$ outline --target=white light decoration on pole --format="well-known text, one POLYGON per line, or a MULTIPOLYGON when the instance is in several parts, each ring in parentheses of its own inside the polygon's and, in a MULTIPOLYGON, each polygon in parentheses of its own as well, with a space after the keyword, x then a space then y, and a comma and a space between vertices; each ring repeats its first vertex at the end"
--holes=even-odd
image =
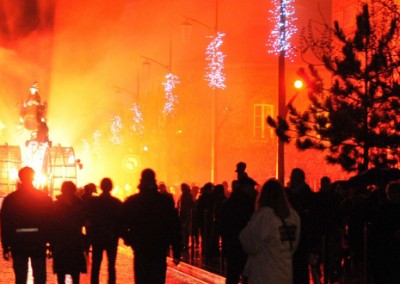
POLYGON ((176 85, 180 83, 179 78, 178 76, 173 74, 174 73, 170 73, 165 76, 166 80, 166 81, 161 84, 164 86, 165 97, 166 101, 162 112, 165 116, 166 115, 172 114, 176 104, 178 103, 178 96, 173 92, 176 86, 176 85))
POLYGON ((220 48, 223 43, 222 37, 226 35, 218 31, 215 36, 211 36, 212 40, 207 47, 206 52, 206 61, 208 61, 208 65, 206 68, 207 72, 205 76, 206 80, 209 86, 213 89, 217 88, 222 89, 226 88, 225 81, 225 76, 223 72, 224 66, 224 58, 226 57, 220 49, 220 48))
MULTIPOLYGON (((279 80, 278 87, 278 116, 284 119, 287 113, 286 98, 285 65, 285 58, 287 57, 292 60, 296 56, 290 40, 297 31, 297 27, 293 24, 296 19, 294 5, 293 7, 294 0, 273 0, 273 2, 275 9, 270 11, 272 15, 271 19, 275 24, 270 36, 267 44, 270 48, 268 52, 279 56, 278 62, 279 62, 278 66, 279 72, 278 76, 279 80)), ((284 170, 285 172, 284 147, 284 142, 278 138, 277 169, 277 179, 282 183, 280 184, 285 185, 284 170)))
POLYGON ((291 39, 296 33, 298 29, 294 23, 298 19, 294 16, 295 14, 295 9, 293 5, 294 0, 273 0, 274 10, 268 10, 272 15, 270 18, 271 21, 275 23, 274 27, 270 35, 267 45, 269 48, 268 52, 273 54, 278 55, 283 51, 285 52, 285 57, 286 57, 292 60, 295 56, 295 53, 292 45, 290 41, 291 39))
POLYGON ((118 115, 113 115, 111 119, 111 124, 110 128, 111 134, 112 134, 110 139, 112 144, 121 144, 122 142, 121 132, 122 130, 123 125, 122 124, 122 120, 120 116, 118 115))
POLYGON ((143 117, 140 107, 137 103, 133 103, 133 106, 128 110, 132 111, 133 116, 132 117, 132 121, 131 128, 134 134, 142 135, 143 133, 144 128, 142 122, 143 121, 143 117))

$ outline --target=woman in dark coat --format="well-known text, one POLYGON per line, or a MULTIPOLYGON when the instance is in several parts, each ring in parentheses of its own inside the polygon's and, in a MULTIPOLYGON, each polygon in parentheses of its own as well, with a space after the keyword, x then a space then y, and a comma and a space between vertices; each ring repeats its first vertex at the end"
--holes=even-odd
POLYGON ((80 273, 86 273, 86 262, 84 254, 84 241, 82 233, 82 229, 84 225, 84 211, 82 201, 76 194, 76 185, 70 181, 65 181, 62 185, 61 190, 62 194, 58 196, 54 204, 54 217, 55 223, 53 227, 53 231, 54 233, 52 242, 53 262, 54 273, 57 273, 58 284, 65 284, 65 276, 69 274, 71 276, 73 284, 79 284, 80 278, 80 273))

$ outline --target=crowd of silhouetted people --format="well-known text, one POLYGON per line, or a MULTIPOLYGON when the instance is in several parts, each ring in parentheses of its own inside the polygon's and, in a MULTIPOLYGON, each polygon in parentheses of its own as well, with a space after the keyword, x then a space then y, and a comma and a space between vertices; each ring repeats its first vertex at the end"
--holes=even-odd
POLYGON ((63 182, 60 194, 53 200, 46 193, 34 187, 34 171, 28 167, 21 168, 16 190, 5 197, 1 209, 1 239, 4 259, 12 259, 16 284, 26 284, 30 261, 35 284, 46 283, 46 263, 50 257, 59 284, 65 283, 66 274, 70 276, 74 284, 80 283, 80 273, 90 273, 91 284, 100 283, 99 276, 104 253, 107 257, 108 284, 117 284, 116 259, 120 240, 132 248, 134 255, 133 265, 135 284, 160 284, 166 282, 167 256, 171 257, 177 266, 181 261, 189 261, 188 256, 198 250, 205 263, 218 259, 225 267, 223 273, 227 284, 284 283, 346 283, 347 271, 351 271, 352 283, 400 283, 400 181, 395 178, 382 179, 384 172, 376 174, 372 180, 364 178, 332 182, 328 176, 323 177, 317 190, 313 191, 307 183, 304 171, 299 168, 292 169, 288 185, 283 185, 273 177, 260 184, 246 173, 246 163, 238 162, 235 171, 237 176, 229 185, 226 181, 220 184, 206 183, 202 186, 186 183, 180 183, 180 193, 175 200, 165 183, 157 181, 155 172, 149 168, 142 171, 138 187, 139 192, 122 201, 112 195, 113 181, 108 176, 101 180, 98 193, 95 183, 88 183, 80 190, 72 180, 63 182), (87 260, 90 256, 91 262, 91 271, 87 271, 87 260))

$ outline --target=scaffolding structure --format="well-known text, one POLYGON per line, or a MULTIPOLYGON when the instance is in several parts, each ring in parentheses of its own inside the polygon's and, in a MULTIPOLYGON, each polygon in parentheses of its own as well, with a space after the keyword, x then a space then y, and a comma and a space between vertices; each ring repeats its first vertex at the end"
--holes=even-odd
POLYGON ((21 154, 21 150, 19 146, 11 146, 6 144, 4 145, 0 145, 0 195, 4 196, 5 195, 15 190, 16 183, 18 170, 20 169, 22 163, 21 154))
POLYGON ((32 141, 21 151, 21 146, 0 145, 0 196, 4 196, 15 190, 18 179, 18 172, 21 167, 28 166, 34 169, 35 173, 35 186, 40 189, 47 191, 52 198, 56 192, 60 190, 63 181, 72 181, 77 185, 77 164, 75 158, 75 153, 73 147, 63 147, 59 145, 51 148, 48 143, 40 143, 32 141))
POLYGON ((59 145, 50 148, 51 165, 50 172, 51 172, 50 177, 50 187, 53 192, 59 190, 63 181, 72 181, 77 185, 77 164, 75 158, 75 153, 73 147, 63 147, 59 145))

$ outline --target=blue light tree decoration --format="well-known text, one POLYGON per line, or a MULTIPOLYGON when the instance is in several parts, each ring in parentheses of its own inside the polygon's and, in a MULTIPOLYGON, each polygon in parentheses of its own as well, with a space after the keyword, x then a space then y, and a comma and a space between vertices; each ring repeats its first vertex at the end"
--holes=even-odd
POLYGON ((215 36, 210 36, 212 39, 206 50, 206 61, 208 61, 208 65, 206 68, 207 71, 205 77, 206 81, 208 81, 208 85, 213 89, 217 88, 222 89, 226 88, 225 81, 225 76, 223 72, 224 66, 224 58, 226 57, 220 49, 220 48, 223 43, 222 37, 226 35, 218 31, 215 36))
MULTIPOLYGON (((279 56, 278 75, 279 80, 278 91, 278 121, 284 119, 287 113, 286 98, 285 65, 285 58, 288 57, 292 62, 295 55, 293 46, 290 42, 290 40, 297 31, 297 27, 293 24, 296 20, 295 13, 295 9, 293 5, 294 0, 272 0, 275 9, 270 11, 272 15, 271 19, 275 24, 268 41, 267 44, 270 48, 269 52, 279 56)), ((285 184, 284 169, 285 171, 284 150, 284 141, 278 138, 277 168, 277 179, 283 184, 285 184)))

